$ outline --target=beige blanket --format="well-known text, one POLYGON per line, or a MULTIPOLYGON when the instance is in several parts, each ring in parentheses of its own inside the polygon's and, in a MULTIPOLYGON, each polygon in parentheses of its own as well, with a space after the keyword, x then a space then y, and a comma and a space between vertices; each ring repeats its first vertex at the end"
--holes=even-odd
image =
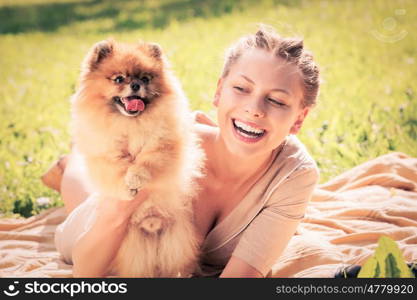
MULTIPOLYGON (((273 276, 282 277, 332 277, 337 268, 351 264, 362 264, 372 253, 380 235, 387 235, 396 240, 407 261, 417 261, 417 158, 411 158, 401 153, 391 153, 360 165, 342 174, 325 184, 319 186, 315 191, 305 217, 284 253, 273 269, 273 276)), ((0 277, 72 277, 72 267, 61 260, 54 246, 53 239, 56 226, 65 219, 64 208, 55 208, 28 219, 0 219, 0 277)))

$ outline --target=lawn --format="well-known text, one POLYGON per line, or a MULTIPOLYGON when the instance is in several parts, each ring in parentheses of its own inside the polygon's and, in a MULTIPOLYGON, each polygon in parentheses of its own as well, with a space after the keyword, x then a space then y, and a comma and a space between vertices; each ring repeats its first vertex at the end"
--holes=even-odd
POLYGON ((0 166, 0 214, 8 216, 15 212, 27 217, 49 206, 63 205, 58 194, 43 186, 38 178, 58 156, 69 151, 71 139, 68 127, 70 115, 69 97, 74 92, 81 60, 92 44, 109 36, 121 41, 133 42, 142 39, 159 43, 167 54, 177 75, 182 83, 193 109, 200 109, 215 117, 211 101, 221 68, 224 50, 241 35, 255 31, 258 23, 266 23, 274 26, 282 35, 303 37, 307 48, 312 50, 321 68, 323 81, 318 105, 309 116, 299 136, 319 165, 322 183, 346 170, 375 157, 393 151, 400 151, 412 156, 417 156, 417 34, 417 3, 413 1, 370 0, 312 1, 258 1, 170 0, 149 1, 125 0, 121 1, 99 0, 0 0, 0 166), (41 204, 44 198, 50 199, 49 204, 41 204))

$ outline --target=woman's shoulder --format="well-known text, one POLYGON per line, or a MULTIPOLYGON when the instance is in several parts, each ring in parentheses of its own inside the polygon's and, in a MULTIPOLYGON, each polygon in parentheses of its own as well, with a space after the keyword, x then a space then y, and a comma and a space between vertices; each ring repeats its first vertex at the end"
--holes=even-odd
POLYGON ((309 152, 305 145, 294 135, 289 135, 286 139, 284 147, 281 153, 277 157, 276 164, 282 165, 286 165, 288 170, 291 170, 290 174, 291 173, 303 170, 307 170, 314 175, 319 176, 319 170, 317 165, 314 159, 309 152))
POLYGON ((194 123, 194 128, 196 132, 199 137, 200 138, 205 140, 210 139, 214 139, 218 129, 218 127, 216 127, 204 124, 198 123, 194 123))
POLYGON ((213 143, 215 139, 219 129, 218 128, 214 121, 213 121, 205 114, 201 112, 197 111, 192 113, 194 114, 193 115, 194 123, 193 122, 194 129, 198 137, 201 141, 201 143, 203 147, 206 151, 213 143))
POLYGON ((314 187, 318 184, 320 176, 318 167, 315 161, 308 151, 304 144, 293 134, 287 137, 285 146, 274 162, 275 166, 272 168, 270 180, 267 190, 266 197, 267 205, 275 205, 302 203, 308 202, 309 198, 314 187))

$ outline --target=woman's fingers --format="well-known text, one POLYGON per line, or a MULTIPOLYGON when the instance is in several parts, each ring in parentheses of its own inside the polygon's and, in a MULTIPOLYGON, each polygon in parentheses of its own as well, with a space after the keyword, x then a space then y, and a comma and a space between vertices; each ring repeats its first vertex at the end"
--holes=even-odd
POLYGON ((144 189, 139 191, 133 199, 128 201, 116 198, 113 198, 104 196, 100 196, 99 203, 97 208, 97 212, 100 218, 111 221, 116 221, 119 223, 121 223, 128 220, 133 213, 147 198, 149 194, 149 190, 144 189))
POLYGON ((201 111, 195 111, 191 114, 193 114, 193 119, 198 123, 207 125, 212 126, 217 126, 217 125, 208 115, 201 111))
POLYGON ((133 206, 137 206, 139 205, 148 198, 149 194, 149 191, 146 189, 141 189, 143 190, 139 190, 137 194, 132 201, 133 202, 133 206))
POLYGON ((149 194, 148 190, 144 189, 140 190, 139 190, 134 198, 128 201, 121 199, 118 200, 118 210, 127 210, 133 212, 141 203, 147 199, 149 194))

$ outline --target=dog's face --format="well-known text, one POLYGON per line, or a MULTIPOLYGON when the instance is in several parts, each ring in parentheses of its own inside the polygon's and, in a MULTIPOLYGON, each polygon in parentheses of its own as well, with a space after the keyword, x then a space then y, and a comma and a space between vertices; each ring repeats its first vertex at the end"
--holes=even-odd
POLYGON ((147 109, 160 95, 164 93, 164 83, 163 68, 164 60, 162 56, 161 50, 157 44, 143 43, 134 45, 117 43, 112 41, 103 41, 94 46, 84 61, 81 78, 81 82, 84 92, 88 94, 85 98, 90 105, 97 106, 108 110, 114 113, 119 113, 127 117, 136 117, 147 109))

